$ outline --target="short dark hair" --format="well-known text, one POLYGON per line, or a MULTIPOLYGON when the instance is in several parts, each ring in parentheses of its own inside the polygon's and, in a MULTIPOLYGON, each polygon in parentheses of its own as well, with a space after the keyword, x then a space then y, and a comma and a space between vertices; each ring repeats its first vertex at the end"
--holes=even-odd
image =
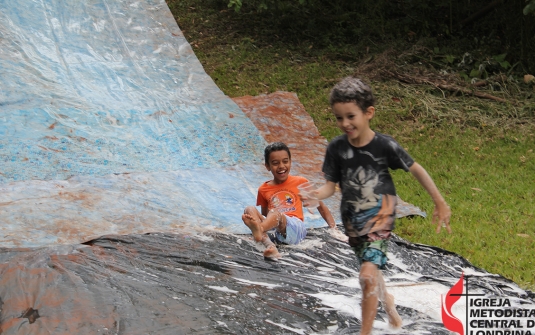
POLYGON ((291 154, 289 149, 287 145, 281 142, 276 142, 272 143, 267 146, 266 147, 264 151, 265 164, 269 166, 269 159, 270 155, 272 152, 284 150, 288 153, 290 160, 291 158, 291 154))
POLYGON ((375 99, 370 86, 357 77, 349 76, 339 81, 333 88, 330 93, 329 100, 331 107, 336 103, 341 103, 354 102, 360 107, 362 111, 366 111, 367 108, 375 105, 375 99))

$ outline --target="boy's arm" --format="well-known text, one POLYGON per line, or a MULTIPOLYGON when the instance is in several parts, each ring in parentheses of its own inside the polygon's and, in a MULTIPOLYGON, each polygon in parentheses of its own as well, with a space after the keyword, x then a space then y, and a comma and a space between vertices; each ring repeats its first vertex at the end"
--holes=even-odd
POLYGON ((326 221, 330 228, 335 228, 336 226, 335 221, 328 207, 321 201, 319 201, 319 205, 317 208, 320 214, 325 221, 326 221))
POLYGON ((441 224, 444 223, 446 228, 449 233, 451 233, 450 220, 451 212, 450 208, 445 201, 432 179, 427 172, 422 166, 415 162, 409 169, 411 173, 419 182, 429 194, 433 200, 435 204, 435 208, 433 214, 432 223, 437 225, 436 233, 439 233, 441 229, 441 224))
MULTIPOLYGON (((334 193, 336 184, 332 182, 328 181, 323 186, 318 189, 311 192, 315 198, 320 200, 317 208, 322 218, 326 221, 330 228, 335 228, 336 224, 332 214, 329 209, 321 200, 329 197, 334 193)), ((305 205, 309 199, 308 195, 298 194, 305 205)))
POLYGON ((323 186, 316 190, 312 192, 313 196, 314 194, 318 200, 322 200, 329 197, 333 195, 335 191, 336 185, 335 183, 330 181, 326 181, 326 182, 323 186))
POLYGON ((334 194, 335 190, 336 184, 330 181, 326 181, 326 183, 321 187, 306 194, 299 193, 299 196, 305 207, 308 206, 308 200, 310 199, 317 200, 321 200, 329 197, 334 194))

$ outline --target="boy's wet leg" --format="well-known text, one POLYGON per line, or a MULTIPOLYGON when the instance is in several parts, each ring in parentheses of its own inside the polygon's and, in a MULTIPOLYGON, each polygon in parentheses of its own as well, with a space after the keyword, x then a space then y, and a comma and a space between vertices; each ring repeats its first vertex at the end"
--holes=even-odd
POLYGON ((264 234, 264 238, 263 236, 262 242, 266 249, 265 249, 263 253, 264 257, 269 258, 280 258, 281 256, 278 251, 275 245, 268 236, 267 234, 264 234))
POLYGON ((245 225, 251 230, 254 240, 258 242, 262 241, 264 235, 264 230, 262 225, 262 221, 263 217, 253 205, 246 207, 242 216, 242 219, 245 225))
POLYGON ((265 232, 269 230, 279 226, 279 224, 283 219, 285 223, 284 215, 275 210, 270 210, 264 219, 255 207, 250 206, 246 208, 242 217, 243 222, 250 228, 253 235, 254 239, 258 242, 262 241, 265 232))
POLYGON ((400 328, 402 325, 402 320, 397 311, 396 308, 393 295, 388 293, 386 289, 386 285, 384 279, 382 275, 382 271, 378 270, 379 298, 384 305, 385 312, 386 312, 388 317, 389 325, 394 328, 400 328))
POLYGON ((278 228, 283 220, 284 220, 284 226, 285 224, 285 216, 278 211, 274 209, 273 209, 268 212, 268 213, 266 217, 261 223, 262 228, 264 232, 266 232, 274 228, 278 228))
POLYGON ((361 304, 362 314, 362 323, 360 335, 367 335, 371 334, 373 323, 377 314, 378 302, 378 276, 379 270, 377 265, 368 261, 364 261, 361 266, 359 277, 359 279, 362 291, 362 300, 361 304))
MULTIPOLYGON (((261 224, 263 231, 265 232, 271 229, 275 228, 280 231, 281 226, 285 227, 284 228, 284 234, 286 231, 286 217, 278 211, 273 209, 268 212, 266 217, 261 224)), ((270 240, 268 236, 264 232, 264 237, 262 241, 266 248, 264 252, 264 257, 271 258, 280 258, 281 256, 278 251, 274 243, 270 240)))

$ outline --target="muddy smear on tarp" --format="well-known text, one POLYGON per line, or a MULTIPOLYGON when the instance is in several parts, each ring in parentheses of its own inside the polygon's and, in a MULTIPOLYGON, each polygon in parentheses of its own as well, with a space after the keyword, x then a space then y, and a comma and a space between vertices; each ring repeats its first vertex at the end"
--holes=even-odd
MULTIPOLYGON (((179 234, 109 235, 75 246, 61 246, 29 250, 4 248, 0 254, 1 334, 10 334, 356 334, 360 327, 360 287, 358 283, 358 267, 349 245, 338 240, 325 228, 313 229, 301 246, 280 246, 283 257, 279 262, 264 260, 260 246, 252 242, 249 236, 194 231, 179 234)), ((445 294, 458 280, 462 272, 471 275, 469 290, 492 296, 509 297, 514 305, 535 306, 535 296, 502 277, 476 268, 459 256, 436 248, 412 244, 395 236, 390 243, 390 260, 384 273, 389 291, 395 295, 399 312, 404 321, 402 330, 395 331, 388 328, 384 311, 381 306, 374 326, 374 334, 449 334, 440 321, 440 295, 445 294)))
POLYGON ((311 179, 324 180, 321 172, 324 156, 328 142, 319 132, 312 119, 303 106, 295 93, 278 91, 268 95, 238 97, 233 99, 240 108, 253 123, 265 140, 269 143, 279 141, 287 143, 292 153, 292 168, 311 179))

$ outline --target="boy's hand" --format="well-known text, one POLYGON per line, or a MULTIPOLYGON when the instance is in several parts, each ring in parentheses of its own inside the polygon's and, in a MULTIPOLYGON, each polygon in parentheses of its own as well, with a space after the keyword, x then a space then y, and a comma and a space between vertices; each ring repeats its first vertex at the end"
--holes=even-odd
POLYGON ((304 207, 308 207, 309 204, 308 203, 309 198, 307 194, 299 193, 298 195, 300 199, 303 204, 304 207))
POLYGON ((317 195, 318 194, 317 190, 315 190, 308 193, 299 193, 298 195, 302 202, 304 207, 310 207, 310 204, 316 202, 318 202, 317 195))
POLYGON ((318 201, 319 205, 317 208, 319 212, 322 217, 326 222, 331 229, 336 228, 336 224, 333 216, 328 207, 322 202, 324 201, 318 201))
POLYGON ((436 233, 440 233, 442 227, 445 227, 449 233, 451 233, 450 220, 451 212, 450 208, 447 204, 442 196, 431 178, 427 172, 422 166, 415 162, 414 162, 409 170, 412 174, 419 182, 429 194, 433 200, 435 204, 435 208, 433 214, 432 223, 437 225, 436 233))
POLYGON ((435 208, 433 214, 432 223, 437 224, 436 233, 440 233, 442 227, 447 229, 448 233, 452 233, 450 225, 451 208, 448 206, 446 202, 435 204, 435 208))

